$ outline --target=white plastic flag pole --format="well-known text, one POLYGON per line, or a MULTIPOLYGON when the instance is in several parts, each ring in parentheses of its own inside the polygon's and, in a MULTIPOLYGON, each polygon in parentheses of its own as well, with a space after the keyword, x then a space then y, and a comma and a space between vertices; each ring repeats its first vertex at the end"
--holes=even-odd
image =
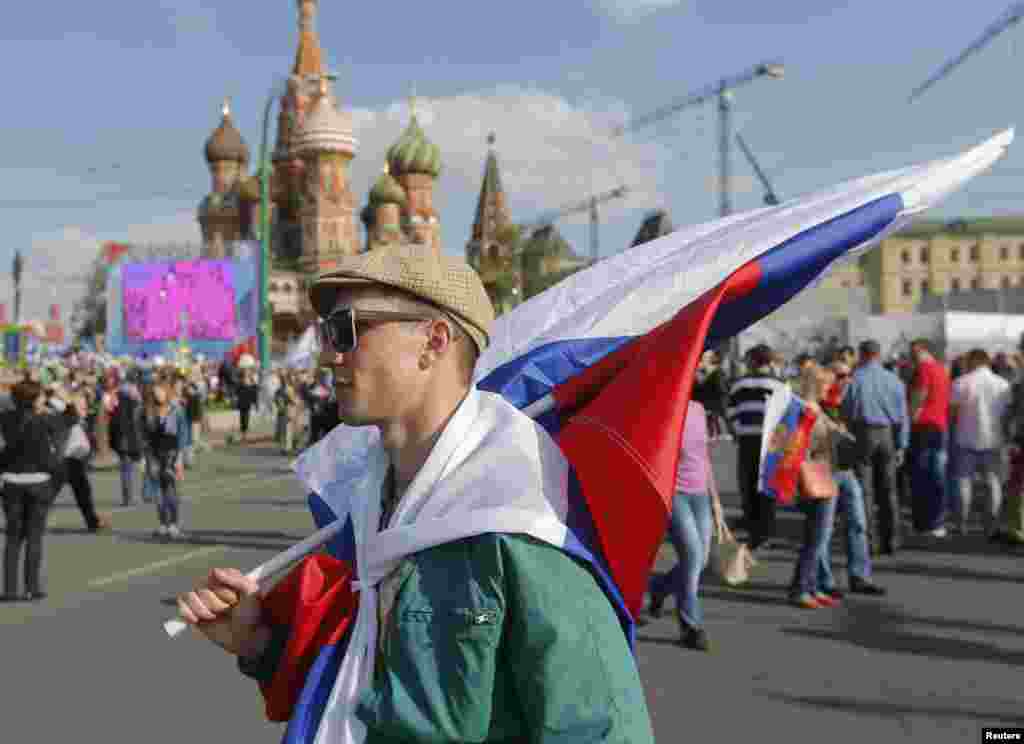
MULTIPOLYGON (((323 528, 316 531, 298 543, 261 564, 248 573, 247 577, 258 582, 281 571, 309 554, 331 539, 343 529, 348 520, 336 520, 323 528)), ((164 626, 165 631, 172 639, 188 627, 186 623, 178 617, 165 621, 164 626)))

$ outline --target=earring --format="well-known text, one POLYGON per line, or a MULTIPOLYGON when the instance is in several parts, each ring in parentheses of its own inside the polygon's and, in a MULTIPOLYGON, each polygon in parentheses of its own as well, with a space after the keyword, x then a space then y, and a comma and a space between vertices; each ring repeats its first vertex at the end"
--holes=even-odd
POLYGON ((426 354, 423 354, 419 359, 419 367, 421 370, 425 370, 429 368, 429 360, 426 354))

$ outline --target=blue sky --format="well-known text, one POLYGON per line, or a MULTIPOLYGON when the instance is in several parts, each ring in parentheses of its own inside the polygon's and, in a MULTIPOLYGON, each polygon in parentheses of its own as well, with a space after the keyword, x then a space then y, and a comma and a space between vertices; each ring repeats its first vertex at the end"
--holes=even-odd
MULTIPOLYGON (((716 116, 713 106, 695 107, 619 141, 608 137, 609 128, 769 58, 786 63, 786 79, 757 81, 736 91, 734 121, 785 198, 866 174, 954 153, 1007 126, 1024 121, 1024 98, 1017 93, 1024 28, 1012 29, 912 105, 905 103, 910 91, 1007 8, 1005 0, 960 3, 804 0, 760 4, 735 0, 520 0, 515 3, 356 3, 322 0, 318 26, 342 106, 354 111, 360 144, 351 179, 361 201, 408 116, 407 99, 415 87, 427 135, 441 146, 445 170, 436 189, 446 250, 461 255, 469 232, 486 150, 485 137, 493 129, 514 219, 522 220, 625 183, 633 195, 603 209, 600 239, 605 255, 626 246, 650 207, 667 207, 677 226, 715 218, 716 116)), ((236 121, 254 152, 259 146, 261 112, 269 90, 291 67, 296 43, 295 1, 190 0, 87 4, 62 1, 10 4, 0 31, 0 60, 6 75, 0 203, 7 236, 0 253, 0 275, 5 277, 16 247, 28 258, 26 316, 41 315, 49 302, 61 302, 67 312, 79 290, 72 277, 93 257, 101 240, 199 240, 194 208, 210 185, 201 145, 218 122, 221 99, 230 95, 236 121)), ((947 216, 1018 213, 1024 148, 1017 144, 1006 159, 933 214, 947 216)), ((738 150, 733 151, 737 211, 760 206, 762 193, 738 150)), ((580 252, 588 250, 586 215, 559 225, 580 252)), ((0 281, 0 302, 10 293, 9 281, 0 281)))

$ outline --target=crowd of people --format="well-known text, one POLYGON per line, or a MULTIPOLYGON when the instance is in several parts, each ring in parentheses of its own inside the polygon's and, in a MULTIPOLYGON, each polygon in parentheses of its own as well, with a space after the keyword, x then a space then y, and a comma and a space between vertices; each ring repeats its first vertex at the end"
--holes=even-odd
POLYGON ((244 358, 213 363, 200 357, 187 365, 170 363, 159 356, 151 359, 110 359, 98 355, 74 353, 12 373, 0 395, 0 472, 5 524, 3 601, 39 600, 46 596, 42 572, 43 538, 50 509, 66 485, 70 488, 88 531, 96 533, 112 528, 112 514, 97 512, 90 475, 99 457, 114 454, 120 475, 120 505, 154 504, 156 515, 155 540, 184 540, 179 489, 186 472, 210 445, 209 410, 237 408, 239 423, 237 436, 243 444, 249 440, 251 413, 262 405, 277 415, 276 440, 283 453, 293 455, 314 443, 338 422, 330 376, 306 370, 282 370, 269 377, 267 389, 262 389, 255 365, 244 358))
POLYGON ((712 527, 721 519, 708 444, 716 440, 735 439, 743 516, 739 522, 751 551, 786 545, 779 539, 776 500, 761 489, 759 480, 767 400, 786 384, 815 415, 793 507, 804 515, 804 528, 789 588, 789 602, 805 610, 833 607, 845 597, 832 571, 831 543, 838 516, 841 520, 849 592, 879 596, 887 590, 872 580, 872 560, 901 550, 908 529, 922 539, 934 541, 977 532, 996 544, 1024 546, 1024 337, 1018 354, 990 353, 978 347, 943 363, 929 339, 911 341, 905 356, 883 360, 879 343, 871 339, 817 356, 805 352, 788 361, 765 344, 751 348, 745 358, 745 371, 729 382, 717 351, 708 351, 702 360, 683 437, 675 499, 669 533, 680 559, 670 573, 651 577, 649 615, 660 616, 667 595, 675 593, 681 643, 689 648, 710 649, 707 631, 702 627, 698 587, 709 558, 712 527), (978 493, 984 493, 979 524, 973 520, 978 493), (904 508, 910 511, 909 525, 904 524, 904 508))

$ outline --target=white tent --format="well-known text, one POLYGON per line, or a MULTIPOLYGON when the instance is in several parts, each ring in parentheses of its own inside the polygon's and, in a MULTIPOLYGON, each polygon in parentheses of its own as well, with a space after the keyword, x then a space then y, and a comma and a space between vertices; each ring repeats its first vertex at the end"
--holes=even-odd
POLYGON ((868 316, 858 323, 850 326, 852 344, 867 339, 874 339, 880 343, 885 357, 906 353, 912 340, 916 338, 925 338, 933 342, 942 356, 949 359, 975 348, 981 348, 991 353, 1016 351, 1024 329, 1024 315, 1012 315, 992 313, 940 312, 936 313, 911 313, 868 316))

